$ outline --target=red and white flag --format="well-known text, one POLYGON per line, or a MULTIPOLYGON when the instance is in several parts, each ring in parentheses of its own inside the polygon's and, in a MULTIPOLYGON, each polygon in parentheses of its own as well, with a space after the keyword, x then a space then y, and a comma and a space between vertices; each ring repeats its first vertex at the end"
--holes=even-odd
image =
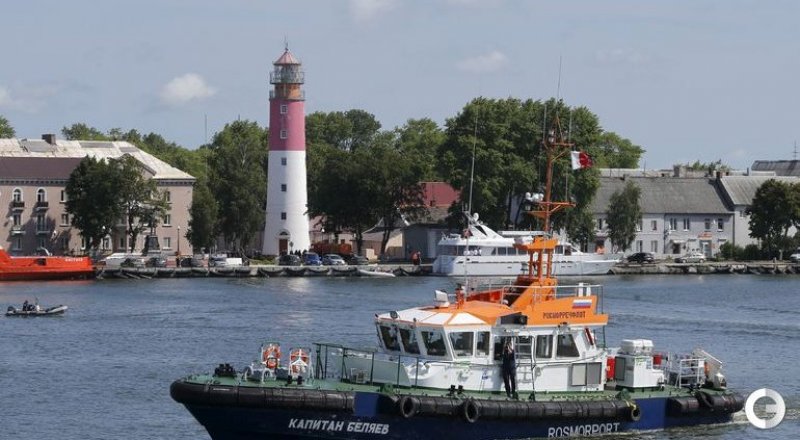
POLYGON ((587 153, 580 151, 571 151, 571 159, 572 169, 574 170, 591 167, 593 162, 587 153))

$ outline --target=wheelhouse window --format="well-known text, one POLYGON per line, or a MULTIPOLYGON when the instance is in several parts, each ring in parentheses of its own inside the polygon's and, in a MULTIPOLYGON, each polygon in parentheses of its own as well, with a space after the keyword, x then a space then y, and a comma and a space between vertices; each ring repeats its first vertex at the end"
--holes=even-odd
POLYGON ((403 348, 406 353, 415 354, 420 354, 420 350, 418 341, 416 333, 413 329, 401 328, 400 331, 400 335, 403 348))
POLYGON ((449 335, 453 347, 454 355, 457 357, 468 357, 473 355, 474 332, 451 332, 449 335))
POLYGON ((592 363, 588 363, 572 364, 571 380, 571 386, 595 386, 601 384, 602 366, 600 362, 594 362, 592 363))
POLYGON ((490 332, 477 332, 476 351, 476 356, 484 356, 484 357, 489 355, 490 347, 490 332))
POLYGON ((530 359, 532 354, 532 349, 533 341, 531 336, 519 336, 517 339, 515 349, 516 355, 520 358, 530 359))
POLYGON ((378 327, 381 340, 384 346, 387 350, 394 351, 399 351, 400 349, 396 336, 396 330, 388 325, 379 325, 378 327))
POLYGON ((536 359, 547 359, 552 358, 553 344, 553 335, 539 335, 536 337, 535 354, 536 359))
POLYGON ((424 344, 428 355, 435 356, 445 356, 447 352, 444 337, 441 331, 433 330, 423 330, 421 333, 424 344))
POLYGON ((556 353, 556 357, 579 357, 579 353, 572 334, 561 334, 563 335, 558 335, 558 339, 556 353))

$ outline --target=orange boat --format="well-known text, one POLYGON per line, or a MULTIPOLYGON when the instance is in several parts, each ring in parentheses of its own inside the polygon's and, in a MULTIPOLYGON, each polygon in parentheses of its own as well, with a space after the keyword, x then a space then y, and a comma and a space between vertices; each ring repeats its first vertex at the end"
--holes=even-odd
POLYGON ((94 276, 94 269, 89 257, 43 256, 29 256, 19 257, 9 256, 4 249, 0 246, 0 281, 48 280, 63 279, 86 278, 94 276))

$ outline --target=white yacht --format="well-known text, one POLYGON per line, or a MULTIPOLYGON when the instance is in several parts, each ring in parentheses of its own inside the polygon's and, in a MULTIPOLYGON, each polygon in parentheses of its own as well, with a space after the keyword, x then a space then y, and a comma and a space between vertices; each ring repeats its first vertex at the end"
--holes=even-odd
MULTIPOLYGON (((514 247, 515 241, 520 242, 532 241, 533 237, 543 235, 542 231, 494 231, 479 220, 478 214, 474 213, 469 217, 469 224, 462 234, 450 234, 443 237, 437 245, 437 257, 433 264, 433 272, 440 275, 455 276, 516 276, 527 270, 529 259, 528 255, 514 247)), ((608 273, 619 260, 615 255, 585 253, 577 249, 570 243, 560 239, 553 253, 553 274, 561 276, 603 275, 608 273)))

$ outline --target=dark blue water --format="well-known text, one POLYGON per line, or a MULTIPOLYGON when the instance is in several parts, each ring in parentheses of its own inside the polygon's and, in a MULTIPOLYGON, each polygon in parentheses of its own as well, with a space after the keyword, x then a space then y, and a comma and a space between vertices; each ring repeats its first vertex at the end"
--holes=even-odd
MULTIPOLYGON (((218 362, 232 362, 238 369, 255 358, 262 341, 277 340, 286 348, 316 341, 337 342, 360 346, 372 344, 376 336, 371 321, 375 313, 432 303, 434 288, 452 289, 452 280, 444 278, 403 278, 387 279, 325 278, 110 280, 90 282, 0 283, 0 306, 17 305, 36 296, 45 305, 66 304, 71 308, 64 317, 27 319, 0 317, 0 413, 3 417, 0 439, 201 439, 209 437, 184 408, 171 400, 168 389, 173 380, 191 373, 211 371, 218 362)), ((605 285, 604 307, 611 317, 606 333, 609 345, 618 345, 621 338, 652 338, 658 351, 688 351, 699 345, 723 361, 730 386, 746 393, 766 386, 781 392, 789 407, 786 420, 775 429, 763 431, 750 426, 742 415, 736 424, 721 427, 635 434, 630 439, 797 439, 800 432, 800 276, 717 275, 713 276, 651 276, 591 278, 605 285)))

